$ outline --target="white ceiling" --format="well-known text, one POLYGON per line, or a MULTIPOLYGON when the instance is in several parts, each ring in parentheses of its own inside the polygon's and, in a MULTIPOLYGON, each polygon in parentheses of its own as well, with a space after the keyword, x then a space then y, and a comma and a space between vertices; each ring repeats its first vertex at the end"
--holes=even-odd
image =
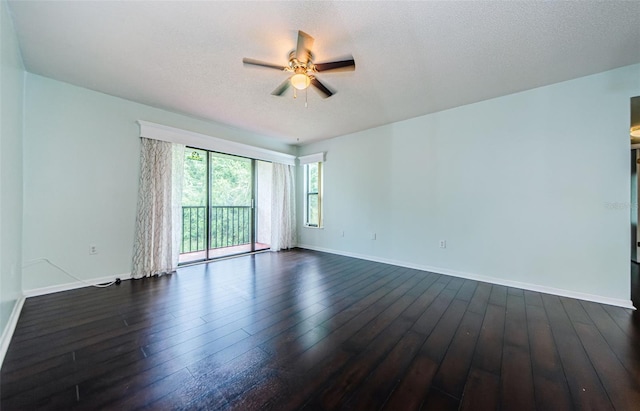
POLYGON ((141 103, 219 122, 294 144, 337 136, 380 125, 640 62, 640 2, 453 2, 302 2, 71 1, 9 1, 27 71, 141 103), (314 51, 316 63, 352 54, 358 66, 354 72, 317 74, 319 79, 338 92, 326 101, 310 89, 307 109, 304 105, 304 92, 295 101, 290 90, 281 98, 269 94, 287 77, 284 72, 242 66, 243 56, 285 65, 296 42, 297 30, 302 30, 315 37, 314 51))

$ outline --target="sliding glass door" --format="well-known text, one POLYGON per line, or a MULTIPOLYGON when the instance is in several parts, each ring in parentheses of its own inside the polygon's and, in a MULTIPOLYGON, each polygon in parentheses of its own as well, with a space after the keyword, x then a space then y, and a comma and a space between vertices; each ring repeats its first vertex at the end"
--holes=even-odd
POLYGON ((269 249, 270 226, 270 175, 271 163, 241 157, 194 149, 186 149, 183 188, 182 238, 180 263, 194 262, 265 249, 269 249), (267 194, 269 201, 264 200, 267 194))
POLYGON ((210 194, 210 246, 208 259, 243 252, 252 251, 253 240, 254 218, 252 205, 253 201, 253 160, 245 158, 215 153, 210 153, 209 162, 211 189, 210 194))

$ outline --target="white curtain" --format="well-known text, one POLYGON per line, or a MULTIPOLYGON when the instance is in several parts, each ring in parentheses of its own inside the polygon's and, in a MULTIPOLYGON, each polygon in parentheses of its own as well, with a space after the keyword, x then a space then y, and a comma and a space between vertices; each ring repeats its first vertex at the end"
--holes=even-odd
POLYGON ((179 253, 179 245, 181 234, 181 204, 184 150, 184 145, 145 138, 141 138, 141 166, 133 260, 132 277, 137 278, 174 272, 177 268, 179 253))
POLYGON ((295 183, 294 166, 281 164, 273 162, 272 183, 271 224, 271 251, 277 251, 291 248, 296 245, 296 218, 295 195, 295 183))

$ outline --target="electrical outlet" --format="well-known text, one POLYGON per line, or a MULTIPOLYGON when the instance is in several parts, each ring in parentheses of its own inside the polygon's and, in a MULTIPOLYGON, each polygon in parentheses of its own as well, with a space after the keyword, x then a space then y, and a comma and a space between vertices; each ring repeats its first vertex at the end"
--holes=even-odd
POLYGON ((376 233, 371 233, 371 240, 376 240, 376 233))
POLYGON ((90 255, 94 255, 98 254, 98 250, 96 245, 90 245, 89 248, 89 253, 90 255))
POLYGON ((446 248, 446 240, 440 240, 439 243, 440 248, 446 248))

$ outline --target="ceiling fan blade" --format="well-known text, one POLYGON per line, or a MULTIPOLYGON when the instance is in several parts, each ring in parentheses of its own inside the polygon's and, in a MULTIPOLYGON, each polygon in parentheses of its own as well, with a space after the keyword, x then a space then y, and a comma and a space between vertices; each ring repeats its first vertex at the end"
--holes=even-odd
POLYGON ((336 71, 351 71, 355 70, 355 62, 353 58, 345 60, 314 64, 317 72, 324 72, 333 70, 336 71))
POLYGON ((298 38, 296 50, 296 59, 302 63, 308 63, 311 53, 311 49, 313 45, 314 38, 302 31, 298 31, 298 38))
POLYGON ((314 77, 311 81, 311 85, 313 85, 320 93, 323 98, 327 98, 332 96, 334 93, 328 88, 318 80, 314 77))
POLYGON ((277 69, 282 71, 286 68, 283 66, 274 64, 257 60, 249 58, 243 58, 243 64, 247 65, 251 65, 264 67, 277 69))
POLYGON ((289 87, 291 83, 290 81, 290 77, 289 77, 274 90, 271 94, 277 96, 281 96, 289 87))

